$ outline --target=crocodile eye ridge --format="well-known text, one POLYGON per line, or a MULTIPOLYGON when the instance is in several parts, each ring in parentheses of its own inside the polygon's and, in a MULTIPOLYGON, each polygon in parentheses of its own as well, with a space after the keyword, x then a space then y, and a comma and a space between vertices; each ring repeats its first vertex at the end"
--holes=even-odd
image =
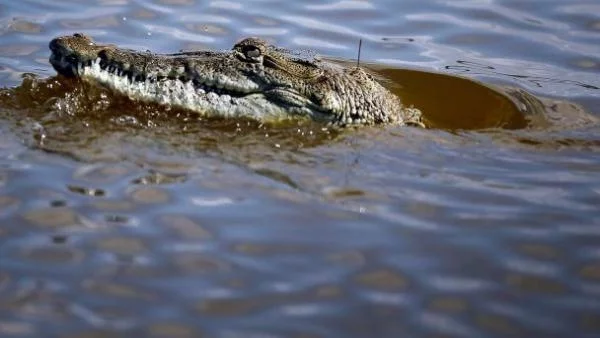
POLYGON ((265 50, 266 42, 257 38, 248 38, 241 41, 235 45, 233 49, 236 51, 236 55, 243 61, 253 63, 262 63, 265 50))

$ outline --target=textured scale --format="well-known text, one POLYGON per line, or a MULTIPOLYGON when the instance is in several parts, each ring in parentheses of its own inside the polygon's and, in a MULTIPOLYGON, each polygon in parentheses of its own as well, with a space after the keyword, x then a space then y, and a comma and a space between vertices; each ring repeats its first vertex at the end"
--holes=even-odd
POLYGON ((228 117, 243 116, 265 121, 274 121, 293 118, 310 118, 338 125, 391 123, 401 125, 408 124, 422 126, 421 114, 417 109, 403 107, 399 98, 383 87, 361 68, 346 68, 317 60, 306 60, 292 56, 258 38, 247 38, 235 44, 232 50, 220 52, 202 51, 163 55, 118 48, 113 45, 96 44, 92 39, 81 33, 52 39, 49 46, 52 52, 50 62, 61 75, 79 77, 87 81, 101 84, 133 99, 180 107, 203 114, 228 117))

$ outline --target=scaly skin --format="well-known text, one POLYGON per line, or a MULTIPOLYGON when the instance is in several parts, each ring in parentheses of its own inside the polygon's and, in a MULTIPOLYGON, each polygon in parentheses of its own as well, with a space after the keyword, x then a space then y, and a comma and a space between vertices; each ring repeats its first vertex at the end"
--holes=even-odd
POLYGON ((90 82, 102 84, 133 99, 179 107, 203 114, 228 117, 243 116, 265 121, 307 117, 337 125, 389 123, 393 124, 422 126, 420 110, 403 107, 399 98, 388 91, 361 68, 347 68, 321 61, 310 61, 297 58, 256 38, 247 38, 236 44, 231 51, 219 52, 203 51, 161 55, 122 49, 115 46, 98 44, 82 33, 53 39, 49 45, 51 51, 50 62, 59 74, 70 77, 78 77, 90 82))

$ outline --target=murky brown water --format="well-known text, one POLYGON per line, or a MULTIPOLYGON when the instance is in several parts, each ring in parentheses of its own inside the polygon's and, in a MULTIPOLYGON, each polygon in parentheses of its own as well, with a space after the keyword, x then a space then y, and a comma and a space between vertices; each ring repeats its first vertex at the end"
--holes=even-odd
POLYGON ((43 1, 0 1, 0 87, 0 149, 0 337, 595 337, 600 336, 600 59, 600 7, 596 1, 297 1, 43 1), (270 126, 253 122, 198 118, 194 115, 131 102, 105 90, 56 77, 47 60, 49 39, 78 31, 125 47, 163 52, 201 48, 227 49, 242 36, 259 35, 289 49, 311 49, 341 62, 354 62, 358 39, 363 39, 362 62, 408 103, 422 108, 432 129, 386 127, 328 130, 317 124, 270 126))

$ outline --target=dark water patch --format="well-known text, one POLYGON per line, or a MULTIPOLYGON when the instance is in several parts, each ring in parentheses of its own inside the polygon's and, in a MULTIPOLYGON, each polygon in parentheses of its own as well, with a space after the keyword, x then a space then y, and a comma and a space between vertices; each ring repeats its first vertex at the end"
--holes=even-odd
POLYGON ((73 227, 80 224, 77 219, 77 216, 74 211, 67 208, 51 208, 49 209, 39 209, 26 212, 23 216, 25 220, 35 226, 46 228, 73 227))
POLYGON ((101 189, 88 188, 79 186, 77 186, 71 185, 67 187, 68 190, 74 193, 90 196, 104 196, 105 192, 101 189))
POLYGON ((456 77, 440 74, 405 70, 386 69, 381 71, 400 86, 396 91, 407 103, 423 110, 428 122, 434 127, 449 129, 487 129, 492 128, 521 129, 528 126, 526 111, 529 106, 520 109, 507 97, 497 90, 465 78, 456 77))
POLYGON ((542 129, 548 131, 592 127, 598 124, 598 118, 579 105, 573 102, 558 100, 536 96, 520 88, 498 85, 489 85, 469 79, 437 73, 433 73, 402 69, 384 69, 380 71, 394 82, 390 86, 396 86, 395 92, 404 99, 406 104, 413 105, 422 109, 431 126, 446 129, 476 130, 487 129, 542 129))
POLYGON ((150 185, 168 184, 185 182, 188 176, 184 173, 165 173, 150 171, 148 174, 140 178, 137 178, 132 181, 133 184, 150 185))

